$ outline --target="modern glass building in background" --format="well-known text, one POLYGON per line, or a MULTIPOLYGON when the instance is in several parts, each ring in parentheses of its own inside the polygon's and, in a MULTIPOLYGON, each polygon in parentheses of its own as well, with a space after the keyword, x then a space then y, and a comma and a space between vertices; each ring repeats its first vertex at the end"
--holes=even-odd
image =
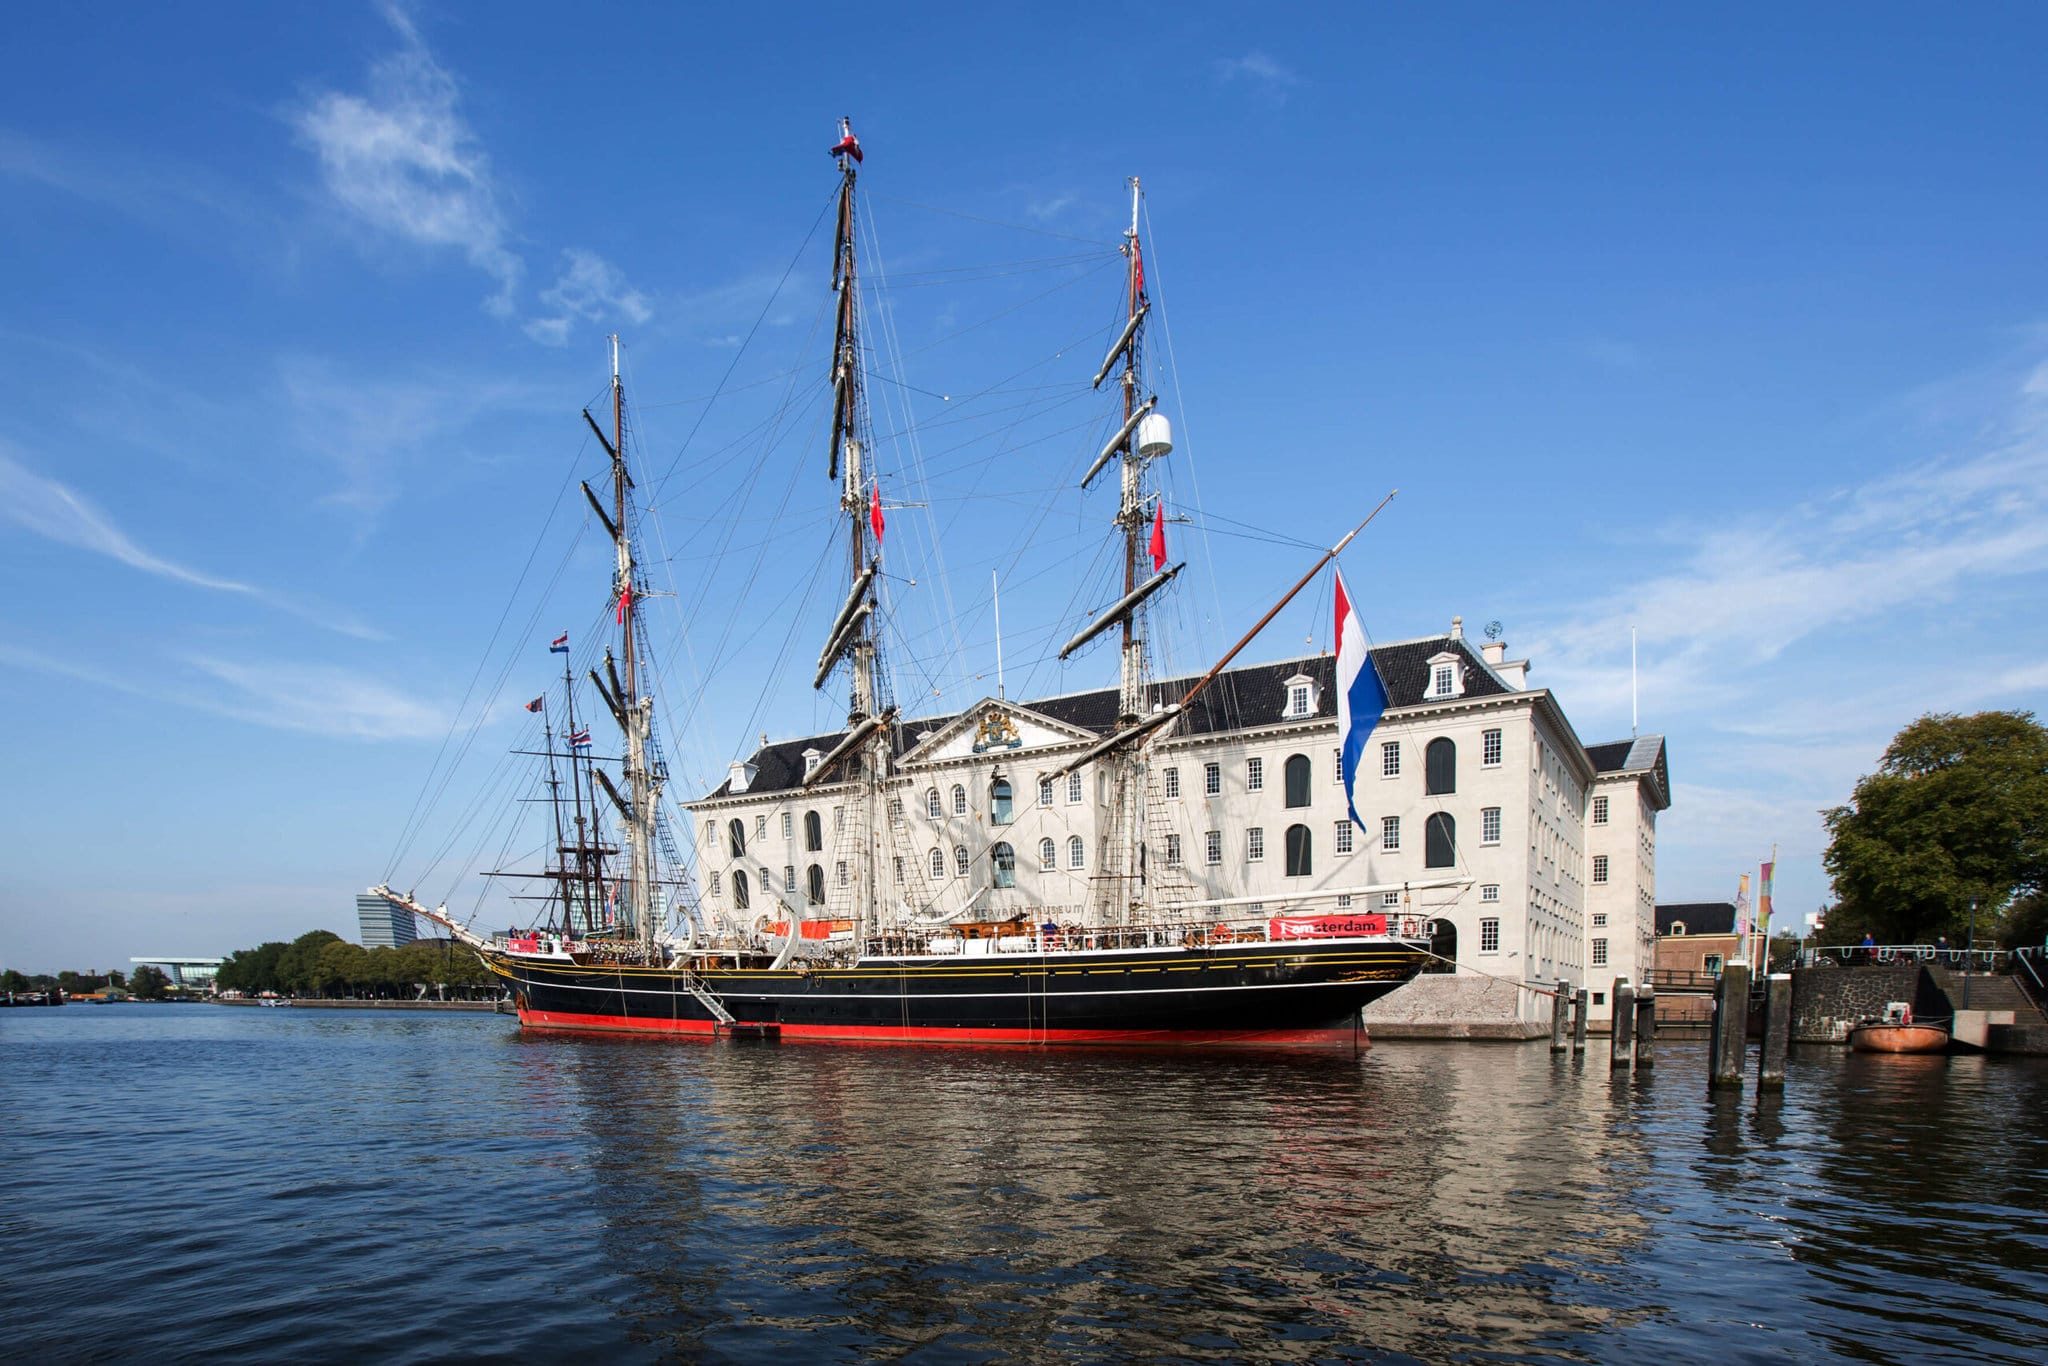
POLYGON ((413 942, 418 936, 413 915, 378 895, 365 894, 356 896, 361 945, 366 948, 383 947, 399 947, 413 942))
POLYGON ((219 957, 156 957, 138 956, 131 958, 131 969, 148 965, 164 972, 172 989, 180 991, 200 991, 209 992, 213 989, 216 976, 223 959, 219 957))

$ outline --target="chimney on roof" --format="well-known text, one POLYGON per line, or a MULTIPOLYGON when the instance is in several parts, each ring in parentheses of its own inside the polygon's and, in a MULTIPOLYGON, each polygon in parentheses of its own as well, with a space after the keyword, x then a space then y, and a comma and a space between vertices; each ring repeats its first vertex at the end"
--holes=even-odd
POLYGON ((1505 642, 1498 640, 1489 640, 1482 645, 1481 654, 1487 664, 1498 668, 1505 659, 1505 642))
POLYGON ((1449 638, 1454 641, 1462 640, 1462 615, 1454 615, 1449 634, 1449 638))

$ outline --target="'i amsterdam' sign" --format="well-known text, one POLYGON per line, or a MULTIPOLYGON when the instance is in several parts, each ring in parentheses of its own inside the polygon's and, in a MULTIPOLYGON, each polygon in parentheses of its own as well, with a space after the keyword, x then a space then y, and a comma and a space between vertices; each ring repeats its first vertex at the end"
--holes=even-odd
POLYGON ((1387 917, 1379 914, 1345 914, 1341 915, 1276 917, 1269 922, 1269 937, 1276 940, 1304 938, 1381 936, 1387 934, 1387 917))

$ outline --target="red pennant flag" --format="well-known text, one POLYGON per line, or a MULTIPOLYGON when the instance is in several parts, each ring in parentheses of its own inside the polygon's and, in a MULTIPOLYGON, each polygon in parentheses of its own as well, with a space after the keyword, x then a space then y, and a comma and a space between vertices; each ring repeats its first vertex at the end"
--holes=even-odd
POLYGON ((630 583, 625 586, 620 595, 617 610, 617 623, 624 625, 628 619, 632 597, 632 588, 630 583))
POLYGON ((1133 288, 1136 295, 1142 298, 1145 294, 1144 270, 1141 249, 1138 243, 1134 240, 1132 246, 1133 272, 1133 288))
POLYGON ((1155 521, 1149 547, 1155 573, 1162 570, 1167 558, 1163 516, 1163 500, 1158 500, 1155 504, 1155 521))
POLYGON ((531 713, 541 712, 544 708, 544 696, 535 698, 525 706, 526 710, 531 713))
POLYGON ((877 479, 872 487, 870 510, 870 523, 878 546, 883 537, 885 522, 879 495, 879 484, 877 479))

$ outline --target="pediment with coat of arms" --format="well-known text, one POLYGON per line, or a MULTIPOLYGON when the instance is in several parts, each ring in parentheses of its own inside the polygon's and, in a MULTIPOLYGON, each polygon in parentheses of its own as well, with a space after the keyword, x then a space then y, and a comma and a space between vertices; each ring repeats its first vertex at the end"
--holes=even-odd
POLYGON ((1006 753, 1049 746, 1063 746, 1100 739, 1092 732, 996 699, 985 699, 917 743, 903 758, 904 763, 935 762, 978 755, 1006 753))

